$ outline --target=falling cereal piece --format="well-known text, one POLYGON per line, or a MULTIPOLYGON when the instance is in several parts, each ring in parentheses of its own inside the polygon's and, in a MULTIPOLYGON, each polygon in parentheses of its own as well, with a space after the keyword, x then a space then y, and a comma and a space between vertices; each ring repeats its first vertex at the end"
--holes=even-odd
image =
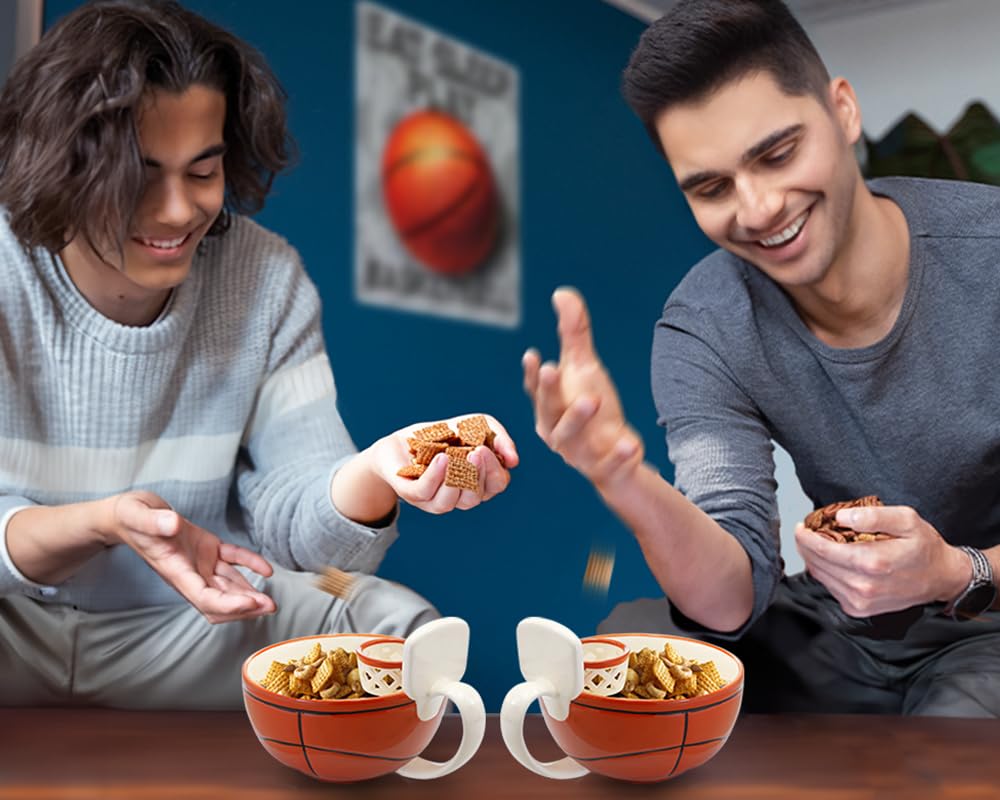
POLYGON ((615 557, 613 551, 606 551, 595 548, 590 553, 583 578, 583 587, 585 591, 600 595, 606 595, 610 585, 614 564, 615 557))
POLYGON ((325 592, 348 602, 354 588, 356 580, 355 575, 329 565, 317 578, 315 582, 316 587, 325 592))

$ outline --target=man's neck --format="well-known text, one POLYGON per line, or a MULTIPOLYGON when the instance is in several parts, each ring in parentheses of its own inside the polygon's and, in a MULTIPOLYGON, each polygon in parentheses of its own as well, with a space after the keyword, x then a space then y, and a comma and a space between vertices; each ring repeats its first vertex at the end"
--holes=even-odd
POLYGON ((859 193, 849 228, 855 232, 847 241, 825 277, 820 283, 807 287, 795 287, 788 291, 802 319, 815 336, 829 346, 841 348, 858 348, 875 344, 889 334, 899 316, 908 285, 910 244, 907 223, 901 209, 890 199, 874 196, 864 187, 859 193))

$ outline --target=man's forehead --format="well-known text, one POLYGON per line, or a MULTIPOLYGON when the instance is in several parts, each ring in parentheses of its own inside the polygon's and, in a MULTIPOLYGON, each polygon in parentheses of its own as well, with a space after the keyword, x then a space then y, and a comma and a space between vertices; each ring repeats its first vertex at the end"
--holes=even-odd
POLYGON ((735 165, 751 150, 779 132, 807 126, 823 108, 813 95, 790 95, 784 92, 769 75, 759 74, 726 84, 698 101, 676 104, 661 112, 654 122, 665 154, 674 170, 717 169, 723 164, 735 165))

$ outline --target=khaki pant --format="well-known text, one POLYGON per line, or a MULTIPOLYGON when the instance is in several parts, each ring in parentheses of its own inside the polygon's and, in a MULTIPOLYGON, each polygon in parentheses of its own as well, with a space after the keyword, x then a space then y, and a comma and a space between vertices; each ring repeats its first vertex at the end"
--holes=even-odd
POLYGON ((314 575, 275 568, 272 578, 254 581, 277 602, 278 613, 252 620, 211 625, 188 603, 112 612, 87 612, 68 606, 43 603, 20 595, 0 597, 0 706, 89 705, 136 709, 242 709, 241 668, 245 658, 260 648, 285 639, 319 633, 359 632, 403 636, 439 615, 420 595, 400 585, 370 576, 358 578, 349 604, 313 588, 314 575))

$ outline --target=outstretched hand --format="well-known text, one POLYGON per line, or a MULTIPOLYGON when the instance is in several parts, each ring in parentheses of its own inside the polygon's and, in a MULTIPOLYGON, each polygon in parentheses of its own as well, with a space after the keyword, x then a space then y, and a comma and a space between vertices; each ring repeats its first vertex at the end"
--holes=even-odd
POLYGON ((171 509, 168 504, 155 494, 143 491, 133 491, 111 498, 114 538, 131 547, 169 584, 202 613, 209 622, 216 623, 257 617, 275 612, 274 600, 254 588, 236 567, 246 567, 265 577, 273 572, 268 562, 258 553, 220 539, 208 531, 193 524, 171 509))
POLYGON ((877 506, 873 507, 842 509, 837 513, 837 523, 860 532, 884 532, 892 535, 889 539, 845 544, 831 541, 800 523, 795 530, 796 544, 809 573, 825 586, 849 616, 861 618, 901 610, 915 605, 954 599, 971 577, 971 568, 965 554, 945 541, 935 528, 909 506, 877 506))
POLYGON ((627 478, 642 461, 644 452, 641 437, 627 424, 616 388, 594 349, 589 315, 583 297, 575 289, 561 288, 553 294, 553 304, 557 314, 560 355, 558 364, 547 362, 542 365, 539 353, 531 348, 523 356, 524 388, 533 404, 537 433, 547 446, 580 472, 599 488, 610 487, 627 478))

